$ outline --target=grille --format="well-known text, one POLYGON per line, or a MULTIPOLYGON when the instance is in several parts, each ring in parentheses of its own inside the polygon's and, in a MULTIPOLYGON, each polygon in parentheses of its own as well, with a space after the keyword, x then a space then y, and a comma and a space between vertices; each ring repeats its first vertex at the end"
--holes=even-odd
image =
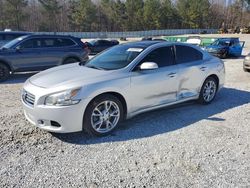
POLYGON ((35 98, 36 97, 32 94, 24 90, 22 97, 24 102, 29 105, 34 106, 35 98))

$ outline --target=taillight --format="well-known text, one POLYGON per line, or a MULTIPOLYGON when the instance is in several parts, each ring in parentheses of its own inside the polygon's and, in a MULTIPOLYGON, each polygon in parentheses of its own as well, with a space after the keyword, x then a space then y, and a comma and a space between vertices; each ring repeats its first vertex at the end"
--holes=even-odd
POLYGON ((87 43, 83 43, 83 49, 88 51, 89 54, 90 52, 90 50, 86 44, 87 43))

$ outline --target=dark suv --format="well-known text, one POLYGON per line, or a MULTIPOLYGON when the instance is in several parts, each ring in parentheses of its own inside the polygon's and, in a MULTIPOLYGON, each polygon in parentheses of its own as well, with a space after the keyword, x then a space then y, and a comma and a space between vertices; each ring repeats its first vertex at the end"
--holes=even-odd
POLYGON ((119 44, 119 41, 115 40, 92 40, 88 42, 86 42, 86 44, 88 47, 90 51, 91 56, 92 55, 96 55, 96 54, 101 52, 109 48, 119 44))
POLYGON ((15 39, 22 36, 31 34, 32 33, 25 32, 9 31, 2 31, 4 32, 0 32, 0 47, 14 39, 15 39))
POLYGON ((77 62, 83 62, 88 60, 88 50, 86 45, 82 42, 80 38, 70 37, 72 36, 47 35, 26 35, 13 40, 3 46, 0 50, 0 81, 6 80, 9 76, 11 72, 39 71, 55 66, 59 65, 72 63, 77 62))

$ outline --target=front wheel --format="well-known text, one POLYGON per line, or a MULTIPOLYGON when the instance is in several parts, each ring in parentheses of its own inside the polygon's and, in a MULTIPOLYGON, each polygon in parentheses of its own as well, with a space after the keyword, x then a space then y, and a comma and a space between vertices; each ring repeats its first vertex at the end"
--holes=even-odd
POLYGON ((80 61, 75 58, 67 58, 67 59, 63 61, 63 65, 74 63, 78 62, 80 61))
POLYGON ((124 112, 122 104, 117 97, 107 94, 96 98, 89 104, 84 115, 83 128, 86 132, 92 135, 100 136, 104 136, 107 135, 114 130, 119 123, 119 122, 123 120, 124 114, 124 112))
POLYGON ((0 63, 0 82, 2 82, 8 79, 10 75, 10 69, 4 64, 0 63))
POLYGON ((199 102, 202 104, 207 104, 211 103, 214 99, 216 95, 218 87, 217 89, 217 86, 218 84, 216 80, 212 77, 208 77, 203 84, 203 85, 200 92, 199 98, 199 102))

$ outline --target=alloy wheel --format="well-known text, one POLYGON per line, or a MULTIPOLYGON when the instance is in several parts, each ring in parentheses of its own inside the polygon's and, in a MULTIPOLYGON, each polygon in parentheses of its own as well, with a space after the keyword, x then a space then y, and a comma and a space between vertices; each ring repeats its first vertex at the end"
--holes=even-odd
POLYGON ((209 80, 208 83, 207 81, 203 90, 203 99, 207 102, 208 102, 212 101, 215 96, 217 88, 216 84, 213 80, 209 80))
POLYGON ((107 100, 98 104, 94 109, 91 116, 91 123, 92 127, 96 132, 101 133, 106 133, 110 131, 115 128, 119 121, 120 117, 120 110, 118 104, 112 101, 107 100))

